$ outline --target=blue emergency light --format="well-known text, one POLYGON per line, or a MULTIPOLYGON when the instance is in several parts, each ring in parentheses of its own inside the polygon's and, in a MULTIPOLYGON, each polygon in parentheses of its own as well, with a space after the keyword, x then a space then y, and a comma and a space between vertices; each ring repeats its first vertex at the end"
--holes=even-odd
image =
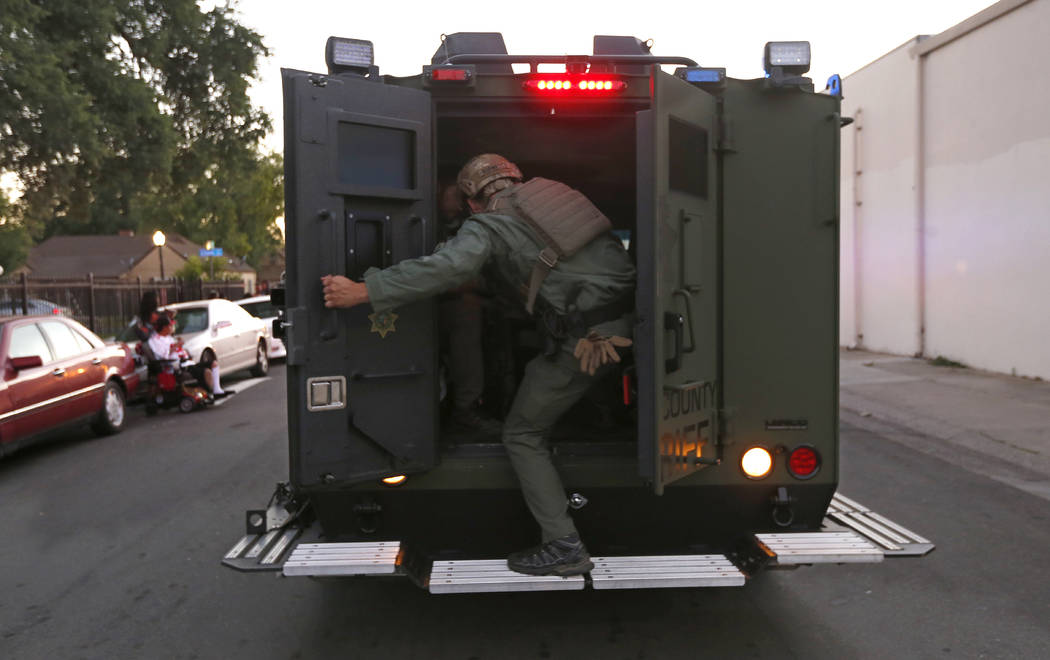
POLYGON ((686 82, 701 83, 718 83, 725 79, 725 69, 697 69, 691 68, 686 70, 685 75, 686 82))
POLYGON ((707 87, 712 86, 722 87, 725 83, 726 79, 726 68, 687 67, 680 67, 675 72, 675 76, 687 82, 707 87))
POLYGON ((842 81, 839 74, 835 74, 828 78, 826 90, 830 96, 841 98, 843 94, 842 89, 842 81))

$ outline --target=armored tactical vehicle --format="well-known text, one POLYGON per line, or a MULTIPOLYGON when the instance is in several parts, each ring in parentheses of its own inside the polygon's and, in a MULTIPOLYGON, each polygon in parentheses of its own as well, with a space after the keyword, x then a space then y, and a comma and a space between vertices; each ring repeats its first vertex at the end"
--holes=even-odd
MULTIPOLYGON (((837 75, 818 93, 809 77, 808 42, 772 42, 765 45, 766 78, 739 80, 683 57, 654 56, 649 44, 632 37, 596 36, 591 56, 509 56, 500 33, 448 34, 419 76, 380 76, 370 41, 330 38, 327 45, 328 73, 283 70, 287 255, 283 310, 274 332, 286 342, 290 473, 265 508, 247 512, 247 533, 222 560, 234 569, 283 571, 285 575, 391 575, 407 577, 433 592, 738 585, 759 568, 827 562, 881 561, 884 556, 928 553, 930 542, 838 494, 838 365, 839 143, 841 83, 837 75), (435 300, 398 308, 395 322, 377 320, 368 304, 344 311, 324 308, 319 278, 332 273, 360 280, 365 270, 432 253, 439 238, 437 191, 470 157, 482 153, 502 153, 526 174, 565 183, 583 192, 610 220, 637 265, 635 345, 617 374, 601 382, 555 428, 549 440, 576 522, 597 566, 587 577, 534 577, 510 573, 503 557, 539 539, 498 436, 454 433, 442 421, 443 380, 435 300)), ((491 305, 485 318, 486 406, 496 418, 507 409, 525 362, 539 350, 532 322, 523 311, 491 305)))

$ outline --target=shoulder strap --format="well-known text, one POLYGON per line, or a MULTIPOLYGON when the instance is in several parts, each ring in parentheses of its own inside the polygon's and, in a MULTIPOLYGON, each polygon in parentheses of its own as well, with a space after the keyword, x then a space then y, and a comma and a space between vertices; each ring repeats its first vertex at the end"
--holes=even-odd
POLYGON ((490 207, 495 212, 510 209, 530 226, 544 244, 544 248, 540 251, 529 278, 526 309, 531 315, 540 286, 561 257, 570 257, 597 237, 611 230, 612 226, 608 218, 581 193, 562 183, 542 178, 534 178, 527 182, 502 191, 493 197, 490 207))

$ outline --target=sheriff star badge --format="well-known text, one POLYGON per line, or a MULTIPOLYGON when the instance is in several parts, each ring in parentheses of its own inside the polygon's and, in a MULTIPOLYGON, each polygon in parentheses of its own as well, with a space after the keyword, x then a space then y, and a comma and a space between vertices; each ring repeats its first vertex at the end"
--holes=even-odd
POLYGON ((397 313, 389 312, 377 312, 369 315, 368 317, 372 324, 370 331, 378 334, 384 340, 388 333, 396 332, 395 323, 398 317, 397 313))

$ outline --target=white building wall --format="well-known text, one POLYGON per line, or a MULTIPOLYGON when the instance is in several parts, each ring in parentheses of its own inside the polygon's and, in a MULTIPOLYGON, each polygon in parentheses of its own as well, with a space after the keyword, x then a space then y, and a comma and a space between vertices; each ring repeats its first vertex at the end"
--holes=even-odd
POLYGON ((925 103, 926 333, 926 354, 943 355, 980 368, 1050 378, 1050 98, 1047 67, 1050 62, 1050 0, 1030 2, 929 53, 925 59, 926 90, 925 103))
POLYGON ((855 122, 842 131, 841 210, 842 264, 840 333, 842 345, 910 355, 918 351, 918 280, 916 166, 918 87, 916 59, 908 50, 917 43, 911 40, 875 63, 848 77, 844 84, 843 115, 853 117, 855 122))
POLYGON ((1050 379, 1050 144, 1050 78, 1044 73, 1050 54, 1050 0, 1005 0, 941 35, 908 43, 844 79, 844 115, 858 117, 857 124, 842 130, 842 317, 840 337, 843 344, 900 354, 942 355, 976 367, 1050 379))

